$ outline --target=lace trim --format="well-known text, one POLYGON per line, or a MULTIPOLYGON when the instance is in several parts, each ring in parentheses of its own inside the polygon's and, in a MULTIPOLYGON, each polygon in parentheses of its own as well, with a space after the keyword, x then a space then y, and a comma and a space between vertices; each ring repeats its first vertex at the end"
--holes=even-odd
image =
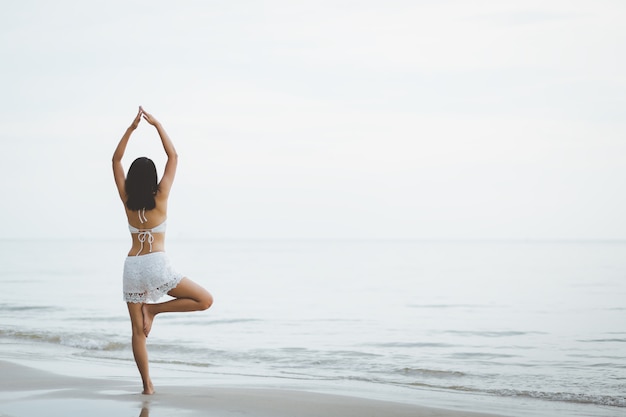
POLYGON ((171 290, 175 288, 179 284, 183 277, 172 280, 158 287, 153 290, 142 292, 124 292, 124 301, 134 303, 144 303, 147 301, 156 301, 171 290))

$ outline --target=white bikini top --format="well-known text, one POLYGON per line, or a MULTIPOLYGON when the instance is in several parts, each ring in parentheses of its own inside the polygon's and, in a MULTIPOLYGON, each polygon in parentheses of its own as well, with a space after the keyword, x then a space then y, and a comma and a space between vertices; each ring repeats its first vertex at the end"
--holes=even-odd
MULTIPOLYGON (((138 256, 143 250, 143 245, 147 238, 150 247, 149 252, 152 252, 152 244, 154 240, 153 233, 165 233, 166 229, 166 219, 162 223, 150 229, 139 229, 129 224, 129 229, 131 234, 138 234, 138 239, 141 244, 139 252, 135 255, 138 256)), ((145 223, 148 221, 145 213, 145 208, 139 211, 138 210, 138 215, 140 223, 145 223)))

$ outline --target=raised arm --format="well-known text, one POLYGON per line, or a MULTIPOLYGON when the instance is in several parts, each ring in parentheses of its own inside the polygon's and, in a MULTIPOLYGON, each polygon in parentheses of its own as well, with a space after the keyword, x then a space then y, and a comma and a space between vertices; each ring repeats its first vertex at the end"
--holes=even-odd
POLYGON ((168 196, 174 180, 176 172, 178 159, 178 155, 170 138, 160 123, 150 114, 140 107, 140 110, 145 120, 156 128, 161 140, 165 152, 168 158, 165 167, 163 175, 159 184, 159 191, 166 199, 168 196))
POLYGON ((121 199, 124 203, 126 198, 125 191, 125 173, 121 162, 127 145, 131 135, 137 127, 141 119, 142 109, 140 107, 137 115, 130 126, 128 128, 115 149, 112 160, 113 172, 116 185, 121 199))

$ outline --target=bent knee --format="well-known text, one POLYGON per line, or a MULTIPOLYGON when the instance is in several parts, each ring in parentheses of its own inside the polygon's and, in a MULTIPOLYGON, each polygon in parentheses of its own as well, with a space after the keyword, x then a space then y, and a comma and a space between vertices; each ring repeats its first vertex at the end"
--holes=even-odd
POLYGON ((199 300, 200 306, 199 306, 201 310, 206 310, 212 306, 213 302, 213 297, 208 291, 205 296, 204 296, 199 300))

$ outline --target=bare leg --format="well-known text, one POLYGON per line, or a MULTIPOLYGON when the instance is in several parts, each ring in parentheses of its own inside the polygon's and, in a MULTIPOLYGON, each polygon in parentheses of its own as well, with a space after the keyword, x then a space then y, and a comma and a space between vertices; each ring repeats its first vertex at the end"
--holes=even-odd
POLYGON ((143 394, 149 395, 154 393, 153 385, 149 373, 148 354, 146 344, 146 336, 144 333, 144 323, 142 311, 142 303, 127 303, 131 320, 132 330, 132 345, 133 353, 143 384, 143 394))
POLYGON ((168 292, 168 295, 176 298, 167 302, 152 304, 144 304, 142 309, 143 325, 143 333, 147 337, 151 329, 154 318, 157 314, 168 312, 180 312, 199 311, 208 309, 213 304, 213 297, 208 291, 188 278, 183 278, 175 288, 168 292))

